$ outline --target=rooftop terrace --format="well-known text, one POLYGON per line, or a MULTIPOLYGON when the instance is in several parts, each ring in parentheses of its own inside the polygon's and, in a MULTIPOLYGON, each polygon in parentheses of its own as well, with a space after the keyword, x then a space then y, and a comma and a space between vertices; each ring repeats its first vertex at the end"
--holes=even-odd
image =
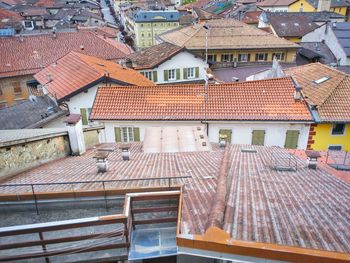
MULTIPOLYGON (((350 203, 350 184, 337 177, 335 170, 320 162, 316 170, 309 169, 301 152, 291 155, 287 150, 275 147, 231 145, 224 150, 214 144, 212 152, 172 153, 143 153, 141 143, 133 143, 131 147, 130 161, 123 161, 120 148, 109 154, 109 170, 105 173, 97 173, 93 149, 82 156, 64 158, 25 172, 2 183, 9 184, 68 182, 129 179, 142 179, 142 180, 106 182, 105 189, 126 189, 151 188, 168 185, 170 180, 164 179, 143 180, 145 179, 187 176, 191 178, 175 178, 170 181, 171 186, 183 184, 181 221, 179 227, 181 234, 204 234, 215 212, 223 213, 222 228, 235 240, 276 244, 280 245, 350 253, 350 212, 348 204, 350 203), (280 160, 292 160, 297 171, 279 171, 271 168, 271 158, 272 154, 280 160), (216 211, 216 199, 219 185, 225 185, 227 193, 223 211, 216 211), (227 167, 227 174, 223 177, 220 171, 223 164, 225 151, 227 167), (241 151, 249 146, 250 151, 241 151)), ((57 185, 35 185, 35 192, 67 191, 83 189, 88 190, 101 189, 101 182, 57 185)), ((26 185, 15 187, 3 187, 2 194, 18 194, 31 191, 26 185)))

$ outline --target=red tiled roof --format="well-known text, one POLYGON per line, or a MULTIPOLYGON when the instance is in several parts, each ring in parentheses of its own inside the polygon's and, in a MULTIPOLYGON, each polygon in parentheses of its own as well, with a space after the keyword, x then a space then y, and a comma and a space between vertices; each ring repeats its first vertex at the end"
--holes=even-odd
POLYGON ((257 3, 257 6, 267 7, 270 6, 288 6, 297 1, 298 0, 267 0, 257 3))
POLYGON ((136 71, 131 69, 125 68, 114 62, 101 59, 81 54, 73 51, 63 57, 53 64, 47 67, 34 75, 34 78, 48 89, 50 93, 54 95, 58 99, 62 99, 81 89, 97 80, 104 78, 107 73, 111 79, 127 84, 148 86, 155 85, 154 83, 136 71), (48 80, 48 76, 50 76, 50 81, 48 80))
POLYGON ((21 37, 17 36, 6 38, 0 38, 0 48, 1 52, 0 61, 0 78, 5 77, 20 75, 32 74, 51 64, 71 51, 78 51, 90 55, 109 60, 116 60, 124 57, 132 52, 123 44, 110 39, 106 40, 89 31, 73 32, 57 33, 55 38, 50 34, 23 36, 23 42, 20 41, 21 37))
POLYGON ((5 28, 8 26, 14 26, 19 25, 17 26, 21 27, 21 21, 24 19, 19 14, 13 11, 0 8, 0 28, 5 28))
POLYGON ((245 12, 242 19, 240 20, 243 22, 247 24, 258 24, 259 22, 259 17, 262 12, 263 11, 248 11, 246 12, 245 12))
POLYGON ((301 101, 295 101, 293 96, 294 92, 294 86, 290 77, 275 79, 215 85, 209 85, 208 90, 208 97, 207 108, 205 105, 205 91, 203 85, 196 84, 188 85, 159 86, 149 87, 100 87, 97 93, 91 116, 91 119, 102 120, 205 120, 205 111, 208 120, 266 120, 295 121, 310 121, 311 117, 305 102, 301 101))
POLYGON ((313 63, 305 65, 286 69, 283 71, 288 75, 292 75, 302 87, 302 91, 306 99, 310 104, 315 105, 321 121, 341 121, 350 122, 350 75, 348 75, 331 67, 329 67, 320 63, 313 63), (319 84, 316 84, 315 81, 325 77, 330 78, 319 84))

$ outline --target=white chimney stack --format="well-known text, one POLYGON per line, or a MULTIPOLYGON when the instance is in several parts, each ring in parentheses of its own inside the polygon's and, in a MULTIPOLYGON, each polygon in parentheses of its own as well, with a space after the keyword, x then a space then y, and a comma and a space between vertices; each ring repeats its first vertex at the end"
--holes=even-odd
POLYGON ((83 130, 81 115, 79 114, 71 114, 67 117, 66 121, 69 138, 72 154, 73 155, 80 155, 86 152, 85 144, 83 130))

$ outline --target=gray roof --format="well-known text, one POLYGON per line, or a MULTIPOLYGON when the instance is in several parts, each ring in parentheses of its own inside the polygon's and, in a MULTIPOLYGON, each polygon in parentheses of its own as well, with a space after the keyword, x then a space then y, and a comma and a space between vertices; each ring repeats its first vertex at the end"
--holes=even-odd
POLYGON ((294 17, 305 17, 309 18, 312 22, 325 22, 330 21, 333 19, 344 19, 345 21, 345 17, 343 15, 336 13, 327 11, 317 12, 268 12, 264 11, 261 15, 260 17, 265 23, 269 23, 271 17, 281 17, 285 18, 294 17))
POLYGON ((168 22, 175 21, 179 21, 180 17, 180 13, 177 11, 168 11, 170 10, 162 11, 145 11, 141 10, 134 14, 134 21, 137 22, 159 22, 163 21, 168 22))
POLYGON ((338 42, 341 46, 346 54, 347 57, 350 57, 350 22, 339 22, 333 24, 332 29, 338 41, 338 42))
POLYGON ((0 147, 4 147, 13 145, 15 144, 38 140, 45 138, 57 136, 64 134, 67 134, 67 129, 65 128, 46 128, 44 129, 31 129, 9 130, 0 130, 0 147))
MULTIPOLYGON (((331 7, 339 7, 350 6, 350 2, 349 4, 346 0, 331 0, 331 7)), ((315 8, 319 7, 318 6, 319 0, 306 0, 315 8)))
POLYGON ((34 101, 28 100, 0 110, 0 127, 5 130, 12 129, 21 129, 31 127, 36 127, 36 125, 42 125, 47 122, 57 118, 66 114, 66 112, 56 106, 52 100, 45 96, 43 97, 36 97, 34 101), (50 110, 47 108, 51 107, 50 110))

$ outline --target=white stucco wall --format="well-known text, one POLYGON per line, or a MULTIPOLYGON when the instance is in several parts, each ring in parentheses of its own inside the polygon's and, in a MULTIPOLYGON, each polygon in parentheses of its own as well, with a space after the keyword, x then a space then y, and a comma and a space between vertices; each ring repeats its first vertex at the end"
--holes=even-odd
POLYGON ((186 51, 182 51, 157 67, 153 69, 147 70, 140 70, 140 72, 151 71, 157 70, 157 84, 173 83, 200 80, 204 80, 205 78, 207 65, 203 59, 196 57, 192 54, 186 51), (180 80, 172 80, 164 81, 164 70, 168 70, 171 69, 180 69, 180 80), (192 67, 199 67, 199 77, 197 78, 184 79, 183 72, 183 68, 190 68, 192 67))
POLYGON ((90 88, 84 92, 82 92, 72 97, 66 102, 69 108, 70 113, 73 113, 80 114, 80 108, 92 108, 93 103, 96 96, 97 89, 99 85, 99 84, 90 88))
MULTIPOLYGON (((209 142, 219 142, 219 129, 232 129, 232 143, 237 144, 251 144, 253 130, 266 130, 265 139, 265 146, 277 146, 284 147, 286 132, 288 130, 300 130, 298 149, 306 149, 310 125, 309 124, 273 122, 209 122, 209 142)), ((136 122, 128 121, 121 122, 111 121, 101 121, 99 122, 105 126, 105 130, 102 132, 104 140, 109 143, 115 142, 114 127, 140 127, 140 136, 141 142, 144 138, 146 127, 163 126, 175 126, 196 125, 194 126, 203 125, 198 121, 163 121, 165 122, 157 121, 151 121, 147 122, 143 121, 136 122)))
POLYGON ((326 30, 326 25, 324 25, 307 34, 303 36, 301 42, 320 42, 324 40, 326 45, 327 45, 336 58, 342 66, 349 66, 350 64, 350 58, 347 58, 347 57, 343 49, 339 43, 338 40, 332 30, 330 24, 328 30, 326 30))

